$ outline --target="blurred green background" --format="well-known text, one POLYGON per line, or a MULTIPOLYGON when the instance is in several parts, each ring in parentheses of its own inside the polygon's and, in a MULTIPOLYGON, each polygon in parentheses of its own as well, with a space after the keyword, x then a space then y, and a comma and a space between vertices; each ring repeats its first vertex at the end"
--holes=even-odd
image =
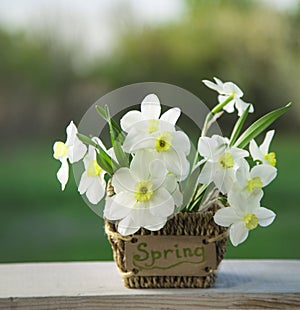
MULTIPOLYGON (((1 139, 0 170, 0 262, 99 260, 112 259, 111 249, 104 234, 103 223, 85 204, 78 193, 72 175, 66 189, 62 194, 55 174, 60 164, 52 158, 52 147, 54 140, 65 140, 65 128, 71 119, 78 124, 85 111, 100 97, 116 88, 136 82, 153 81, 170 83, 184 88, 198 96, 211 108, 216 102, 216 93, 205 88, 200 80, 217 76, 223 80, 236 82, 243 90, 245 100, 254 104, 256 112, 251 120, 290 101, 294 103, 292 109, 271 127, 278 129, 271 149, 277 153, 279 174, 277 179, 266 190, 263 203, 278 214, 273 226, 251 232, 249 239, 237 248, 228 246, 227 258, 300 258, 300 250, 298 246, 300 209, 299 201, 300 145, 300 1, 287 1, 289 5, 281 6, 286 1, 219 1, 215 0, 205 1, 151 1, 151 5, 145 1, 129 0, 90 2, 88 11, 80 7, 80 1, 57 1, 37 6, 37 2, 28 0, 11 4, 5 1, 0 6, 0 135, 1 139), (27 10, 21 8, 26 2, 27 10)), ((225 133, 230 130, 235 118, 231 115, 220 121, 225 133)))

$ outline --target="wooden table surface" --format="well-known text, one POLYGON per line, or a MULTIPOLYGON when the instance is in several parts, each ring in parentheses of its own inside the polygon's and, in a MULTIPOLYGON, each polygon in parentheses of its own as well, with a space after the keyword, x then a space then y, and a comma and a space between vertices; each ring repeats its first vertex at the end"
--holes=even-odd
POLYGON ((121 277, 114 262, 81 262, 47 263, 0 264, 0 309, 141 309, 256 309, 260 308, 279 309, 300 309, 300 260, 224 260, 220 266, 215 288, 207 289, 128 289, 123 286, 121 277))

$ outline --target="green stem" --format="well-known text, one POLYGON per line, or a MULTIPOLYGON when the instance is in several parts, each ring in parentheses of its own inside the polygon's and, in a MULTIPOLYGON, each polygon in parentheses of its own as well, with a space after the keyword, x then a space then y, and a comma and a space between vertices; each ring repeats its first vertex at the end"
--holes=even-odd
POLYGON ((231 93, 229 97, 227 99, 220 103, 212 109, 211 113, 214 115, 215 114, 222 110, 224 106, 226 106, 229 102, 233 100, 235 93, 231 93))

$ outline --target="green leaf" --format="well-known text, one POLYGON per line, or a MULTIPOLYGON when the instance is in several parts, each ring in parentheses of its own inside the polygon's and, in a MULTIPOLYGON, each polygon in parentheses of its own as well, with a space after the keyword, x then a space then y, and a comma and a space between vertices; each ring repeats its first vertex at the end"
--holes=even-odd
POLYGON ((215 114, 221 111, 229 102, 233 100, 234 96, 234 93, 231 93, 229 97, 224 100, 224 101, 220 103, 212 109, 211 113, 214 114, 215 114))
POLYGON ((275 110, 265 115, 255 122, 247 129, 243 132, 243 133, 235 143, 234 146, 241 148, 243 148, 248 145, 249 142, 256 137, 275 121, 278 118, 282 115, 291 107, 291 102, 284 107, 275 110))
POLYGON ((100 167, 110 174, 111 174, 120 167, 106 152, 101 146, 96 143, 90 138, 82 134, 78 133, 77 132, 77 137, 84 143, 91 145, 97 149, 98 150, 97 157, 97 161, 100 167))
POLYGON ((125 136, 120 127, 110 116, 110 113, 107 105, 103 108, 97 105, 95 107, 98 113, 103 119, 109 123, 110 123, 110 130, 113 130, 113 134, 115 139, 119 139, 118 140, 121 144, 124 142, 125 138, 125 136))
POLYGON ((82 134, 78 133, 77 132, 77 136, 80 141, 86 144, 91 145, 95 147, 98 147, 98 144, 96 143, 90 138, 82 134))
POLYGON ((119 141, 115 140, 113 147, 114 151, 115 154, 119 164, 123 167, 129 167, 129 155, 124 152, 122 148, 121 143, 119 141))
POLYGON ((198 183, 198 179, 200 172, 200 167, 198 167, 194 169, 188 178, 183 191, 183 206, 188 206, 188 205, 193 197, 194 193, 198 183))
POLYGON ((248 115, 249 110, 251 106, 249 104, 248 106, 243 113, 236 123, 233 129, 230 139, 229 146, 231 147, 235 142, 237 138, 240 133, 241 130, 248 115))
POLYGON ((103 108, 97 105, 95 107, 99 115, 106 121, 107 121, 107 117, 106 112, 103 108))
POLYGON ((97 153, 96 157, 98 165, 109 174, 112 175, 114 171, 114 169, 113 169, 111 161, 110 162, 105 159, 105 157, 104 157, 99 153, 97 153))
POLYGON ((124 141, 125 140, 125 136, 123 132, 116 122, 112 119, 111 120, 112 125, 114 132, 115 130, 115 136, 118 141, 122 144, 124 141))

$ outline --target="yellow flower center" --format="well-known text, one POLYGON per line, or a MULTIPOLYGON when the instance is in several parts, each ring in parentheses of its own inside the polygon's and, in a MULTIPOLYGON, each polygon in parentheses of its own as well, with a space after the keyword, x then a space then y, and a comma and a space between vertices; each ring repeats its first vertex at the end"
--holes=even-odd
POLYGON ((64 143, 60 141, 59 141, 55 143, 54 148, 54 157, 57 158, 63 157, 66 156, 68 150, 68 146, 64 143))
POLYGON ((160 134, 156 137, 156 150, 159 152, 165 152, 169 150, 172 144, 172 136, 171 132, 164 132, 160 134))
POLYGON ((102 170, 102 169, 98 164, 96 160, 94 160, 90 162, 87 169, 87 175, 88 177, 92 177, 99 176, 101 174, 102 170))
POLYGON ((134 196, 138 202, 141 202, 150 200, 151 196, 153 195, 152 184, 150 181, 142 181, 137 183, 136 183, 134 191, 134 196))
POLYGON ((153 133, 157 131, 159 127, 159 121, 154 119, 150 119, 149 121, 148 119, 148 132, 149 134, 153 133))
POLYGON ((225 169, 232 168, 234 165, 234 160, 232 156, 229 152, 225 152, 219 159, 219 163, 222 168, 225 169))
POLYGON ((255 229, 258 225, 258 219, 256 215, 254 214, 248 214, 243 217, 243 221, 246 228, 250 230, 255 229))
POLYGON ((248 180, 247 184, 247 188, 249 192, 252 192, 253 190, 262 188, 263 185, 260 177, 255 177, 253 178, 249 180, 248 180))
POLYGON ((276 165, 276 156, 275 152, 271 152, 267 154, 264 157, 270 165, 275 167, 276 165))

